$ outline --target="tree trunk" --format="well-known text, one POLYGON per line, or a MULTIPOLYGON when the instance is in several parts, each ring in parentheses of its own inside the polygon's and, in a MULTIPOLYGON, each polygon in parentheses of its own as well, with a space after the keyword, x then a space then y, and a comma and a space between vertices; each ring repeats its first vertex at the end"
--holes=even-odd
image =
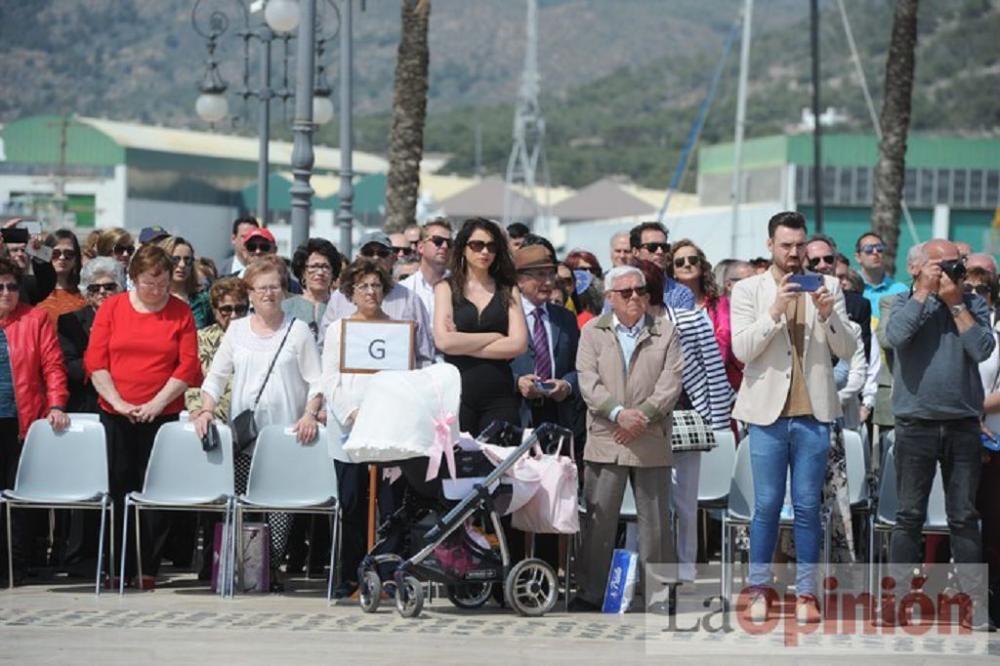
POLYGON ((401 0, 401 39, 398 51, 394 85, 393 116, 389 145, 389 168, 386 187, 386 215, 385 228, 387 232, 400 231, 415 220, 420 178, 419 171, 423 148, 423 136, 426 114, 429 64, 428 31, 431 0, 401 0))
POLYGON ((899 226, 905 177, 905 157, 910 119, 917 33, 918 0, 897 0, 891 39, 886 65, 885 90, 880 122, 883 135, 879 147, 879 157, 874 173, 874 198, 871 221, 872 229, 884 239, 886 246, 884 264, 890 273, 894 272, 898 246, 899 226))

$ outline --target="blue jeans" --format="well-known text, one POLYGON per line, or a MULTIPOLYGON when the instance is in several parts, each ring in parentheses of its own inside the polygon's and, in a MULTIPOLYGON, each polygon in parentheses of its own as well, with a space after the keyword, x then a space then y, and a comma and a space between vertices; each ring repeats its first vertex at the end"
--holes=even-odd
POLYGON ((796 548, 796 589, 798 594, 816 594, 815 569, 819 554, 822 532, 820 509, 830 443, 831 425, 809 417, 780 418, 769 426, 749 425, 749 440, 755 499, 753 517, 750 529, 750 586, 763 586, 771 583, 771 563, 777 540, 780 515, 786 492, 786 478, 791 467, 791 498, 794 511, 793 531, 796 548))

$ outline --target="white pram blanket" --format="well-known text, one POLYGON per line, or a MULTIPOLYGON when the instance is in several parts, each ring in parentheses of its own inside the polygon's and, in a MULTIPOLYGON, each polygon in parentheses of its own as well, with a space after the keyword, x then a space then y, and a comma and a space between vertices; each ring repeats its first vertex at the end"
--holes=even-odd
POLYGON ((450 444, 459 439, 458 416, 462 380, 456 366, 443 363, 412 371, 381 371, 373 377, 364 396, 344 450, 353 462, 388 462, 423 457, 440 460, 442 442, 450 444))

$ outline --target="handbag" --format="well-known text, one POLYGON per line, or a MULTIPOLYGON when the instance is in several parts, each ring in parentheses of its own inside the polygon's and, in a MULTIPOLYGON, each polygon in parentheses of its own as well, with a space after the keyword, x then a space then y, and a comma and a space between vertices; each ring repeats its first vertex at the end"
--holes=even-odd
POLYGON ((716 446, 714 432, 698 411, 693 409, 673 410, 672 415, 671 444, 672 451, 708 451, 716 446))
POLYGON ((288 327, 270 364, 252 407, 244 410, 237 415, 232 420, 233 435, 236 443, 236 454, 242 454, 248 448, 254 444, 259 433, 254 414, 270 377, 277 359, 280 354, 296 318, 293 318, 288 327))

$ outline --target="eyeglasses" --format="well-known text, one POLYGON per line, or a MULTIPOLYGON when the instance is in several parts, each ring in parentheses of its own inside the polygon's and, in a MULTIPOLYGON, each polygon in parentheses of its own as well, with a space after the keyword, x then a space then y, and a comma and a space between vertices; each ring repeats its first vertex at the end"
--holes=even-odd
POLYGON ((305 269, 310 272, 332 272, 332 267, 327 263, 316 263, 312 264, 305 265, 305 269))
POLYGON ((120 256, 123 255, 132 255, 134 252, 134 248, 130 245, 116 245, 113 249, 113 253, 120 256))
POLYGON ((0 293, 5 291, 9 294, 19 293, 20 289, 19 285, 13 282, 5 282, 0 284, 0 293))
POLYGON ((648 290, 646 286, 642 286, 638 287, 632 288, 615 289, 609 290, 619 294, 623 299, 627 300, 631 299, 634 294, 640 297, 646 296, 648 294, 648 290))
POLYGON ((282 291, 283 289, 281 285, 263 285, 256 287, 252 287, 253 291, 260 294, 269 293, 276 293, 282 291))
POLYGON ((691 256, 674 258, 673 263, 675 268, 681 268, 687 265, 693 268, 700 266, 700 260, 698 256, 694 255, 691 256))
POLYGON ((266 254, 272 252, 273 245, 267 241, 250 241, 245 244, 245 248, 247 252, 252 254, 257 253, 262 253, 266 254))
POLYGON ((452 239, 446 237, 434 235, 426 239, 433 243, 436 247, 440 248, 444 245, 451 247, 452 243, 452 239))
POLYGON ((118 284, 114 282, 104 282, 100 283, 93 283, 87 286, 87 292, 92 295, 95 295, 100 292, 113 293, 117 292, 119 288, 118 284))
POLYGON ((876 253, 876 252, 880 254, 884 253, 887 247, 882 243, 869 243, 861 246, 861 252, 868 255, 876 253))
POLYGON ((823 255, 809 258, 808 263, 811 268, 817 267, 821 262, 830 265, 834 265, 835 261, 835 255, 823 255))
POLYGON ((72 260, 77 257, 77 251, 70 249, 53 249, 51 255, 53 259, 61 259, 72 260))
POLYGON ((361 249, 360 254, 365 257, 371 258, 376 256, 383 259, 388 257, 392 254, 393 250, 381 245, 369 245, 361 249))
POLYGON ((363 283, 354 285, 354 291, 359 292, 368 292, 379 293, 383 291, 383 286, 379 283, 363 283))
POLYGON ((393 253, 394 253, 400 256, 411 256, 413 253, 413 248, 406 246, 393 246, 391 249, 393 253))
POLYGON ((494 241, 471 240, 467 242, 467 246, 473 253, 481 253, 484 249, 491 254, 496 254, 497 250, 497 243, 494 241))
POLYGON ((669 252, 671 246, 666 242, 648 242, 640 244, 640 248, 644 249, 651 254, 655 254, 659 250, 663 252, 664 254, 669 252))
POLYGON ((237 305, 223 305, 216 308, 219 313, 225 316, 234 316, 238 318, 246 315, 249 310, 249 306, 246 304, 239 304, 237 305))
POLYGON ((992 290, 989 284, 978 284, 974 285, 967 283, 963 286, 963 291, 967 294, 975 293, 984 298, 990 295, 992 290))
POLYGON ((194 261, 194 257, 190 256, 171 256, 172 264, 176 266, 182 263, 188 266, 193 265, 194 261))

